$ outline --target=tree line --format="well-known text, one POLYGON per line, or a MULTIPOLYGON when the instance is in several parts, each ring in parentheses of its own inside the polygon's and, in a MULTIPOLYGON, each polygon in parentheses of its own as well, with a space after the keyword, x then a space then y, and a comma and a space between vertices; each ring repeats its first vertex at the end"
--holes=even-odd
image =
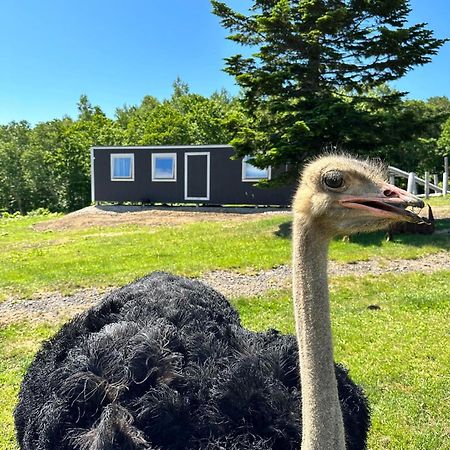
MULTIPOLYGON (((187 85, 178 80, 174 83, 172 96, 162 102, 151 96, 145 96, 140 105, 118 107, 113 118, 108 118, 99 106, 93 106, 85 95, 81 96, 78 105, 78 117, 74 119, 67 117, 52 120, 32 126, 27 121, 13 122, 0 126, 0 210, 25 213, 40 208, 56 211, 68 212, 87 206, 90 202, 90 146, 221 144, 231 143, 239 134, 241 126, 249 121, 239 101, 240 97, 232 97, 224 91, 206 97, 190 92, 187 85)), ((446 154, 450 145, 450 100, 446 97, 435 97, 427 100, 401 100, 395 107, 384 111, 384 122, 399 139, 398 145, 380 143, 369 155, 383 158, 387 162, 405 170, 442 172, 442 155, 446 154)), ((368 132, 362 129, 354 131, 362 134, 368 132)), ((370 114, 380 115, 378 110, 370 114)), ((361 156, 367 154, 362 149, 361 156)))
POLYGON ((392 82, 402 77, 414 67, 427 64, 447 40, 436 38, 426 23, 411 23, 409 16, 411 11, 410 0, 253 0, 248 11, 234 10, 223 1, 211 0, 214 14, 218 16, 223 27, 229 32, 228 38, 241 46, 242 52, 225 59, 225 71, 232 75, 242 90, 240 104, 244 113, 236 123, 235 134, 231 142, 238 155, 252 155, 255 164, 263 166, 287 164, 293 176, 305 161, 325 149, 343 149, 353 153, 382 158, 404 168, 419 171, 426 167, 434 171, 442 146, 435 145, 440 133, 441 121, 448 117, 448 99, 439 98, 424 102, 405 101, 405 93, 388 88, 392 82))

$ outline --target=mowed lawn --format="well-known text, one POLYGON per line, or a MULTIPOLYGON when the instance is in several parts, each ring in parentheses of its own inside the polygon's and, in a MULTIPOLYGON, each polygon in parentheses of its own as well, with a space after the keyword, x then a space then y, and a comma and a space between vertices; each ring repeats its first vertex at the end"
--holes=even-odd
MULTIPOLYGON (((99 227, 75 230, 35 231, 32 226, 46 218, 30 217, 0 220, 0 243, 1 255, 0 278, 0 301, 9 296, 26 297, 41 291, 61 291, 67 293, 82 287, 119 286, 152 271, 162 270, 189 276, 195 276, 212 269, 228 269, 249 272, 261 269, 266 269, 290 262, 291 248, 289 233, 291 219, 289 214, 279 214, 258 220, 237 222, 233 221, 211 222, 202 221, 183 225, 153 227, 134 225, 111 227, 99 227)), ((423 236, 398 236, 394 242, 386 242, 384 232, 353 237, 350 243, 337 239, 331 244, 330 259, 343 262, 352 262, 376 257, 389 259, 422 257, 428 254, 450 249, 450 239, 445 235, 423 236)), ((450 219, 439 223, 439 227, 450 226, 450 219)))
MULTIPOLYGON (((450 382, 449 301, 450 267, 432 274, 392 274, 383 276, 341 277, 330 280, 336 359, 349 367, 352 377, 364 386, 372 407, 372 426, 368 448, 397 450, 410 449, 450 449, 450 382)), ((163 227, 122 226, 46 232, 33 231, 32 224, 46 219, 41 217, 0 220, 0 300, 13 295, 21 299, 40 291, 57 291, 70 292, 80 287, 121 285, 153 270, 166 270, 189 276, 194 276, 213 269, 228 269, 250 272, 290 262, 289 215, 276 215, 256 221, 200 223, 163 227)), ((0 329, 0 450, 16 448, 12 418, 12 412, 22 377, 41 341, 55 333, 61 324, 14 323, 0 329)), ((332 259, 343 262, 381 258, 415 258, 450 249, 450 238, 446 235, 422 236, 403 236, 394 243, 385 241, 382 232, 366 236, 358 236, 349 243, 338 240, 332 243, 330 255, 332 259)), ((276 291, 259 298, 242 298, 234 301, 246 326, 256 331, 272 327, 288 333, 294 332, 290 292, 276 291)), ((448 226, 444 220, 438 227, 448 226)))

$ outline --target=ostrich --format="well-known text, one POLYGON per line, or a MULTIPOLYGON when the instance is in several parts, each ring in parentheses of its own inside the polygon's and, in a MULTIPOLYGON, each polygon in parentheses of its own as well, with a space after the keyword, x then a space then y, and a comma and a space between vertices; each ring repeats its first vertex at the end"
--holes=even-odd
POLYGON ((18 442, 22 450, 114 450, 176 450, 180 449, 225 450, 351 450, 364 449, 369 425, 369 411, 364 393, 350 378, 345 368, 333 362, 332 342, 327 281, 327 248, 334 235, 378 229, 401 220, 420 222, 419 217, 406 210, 406 206, 423 206, 421 201, 384 181, 381 169, 372 164, 340 155, 322 157, 306 167, 293 203, 293 282, 296 337, 270 330, 264 333, 251 332, 242 327, 237 313, 224 297, 204 284, 165 273, 153 273, 111 293, 95 306, 66 324, 37 354, 24 378, 15 415, 18 442))

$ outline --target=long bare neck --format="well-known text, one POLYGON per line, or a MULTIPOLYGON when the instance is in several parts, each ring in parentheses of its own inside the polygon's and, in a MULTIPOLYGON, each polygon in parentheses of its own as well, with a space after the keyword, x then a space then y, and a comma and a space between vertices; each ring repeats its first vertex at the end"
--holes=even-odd
POLYGON ((345 450, 345 439, 343 421, 338 396, 334 365, 327 274, 328 246, 330 241, 304 216, 298 215, 294 217, 293 240, 293 280, 296 329, 299 348, 302 403, 302 441, 301 450, 345 450))

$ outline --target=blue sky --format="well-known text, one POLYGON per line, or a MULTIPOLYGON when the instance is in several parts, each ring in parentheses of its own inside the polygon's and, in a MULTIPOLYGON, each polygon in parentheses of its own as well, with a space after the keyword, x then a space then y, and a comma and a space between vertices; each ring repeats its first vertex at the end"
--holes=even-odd
MULTIPOLYGON (((76 104, 81 94, 87 94, 92 104, 98 104, 109 116, 113 116, 115 108, 124 104, 138 104, 144 95, 152 95, 160 99, 170 96, 173 82, 178 76, 190 86, 192 92, 208 95, 223 88, 234 94, 237 90, 233 78, 223 72, 223 58, 236 53, 236 47, 225 39, 226 31, 220 26, 218 18, 212 15, 208 0, 14 0, 3 0, 0 21, 0 124, 14 120, 27 120, 34 123, 64 116, 76 116, 76 104)), ((426 98, 437 95, 450 95, 450 42, 440 52, 429 65, 415 69, 403 79, 395 83, 395 87, 410 92, 411 98, 426 98)), ((411 22, 427 22, 438 38, 450 36, 450 2, 446 0, 412 0, 411 22)), ((242 8, 250 0, 225 0, 233 8, 242 8)))

